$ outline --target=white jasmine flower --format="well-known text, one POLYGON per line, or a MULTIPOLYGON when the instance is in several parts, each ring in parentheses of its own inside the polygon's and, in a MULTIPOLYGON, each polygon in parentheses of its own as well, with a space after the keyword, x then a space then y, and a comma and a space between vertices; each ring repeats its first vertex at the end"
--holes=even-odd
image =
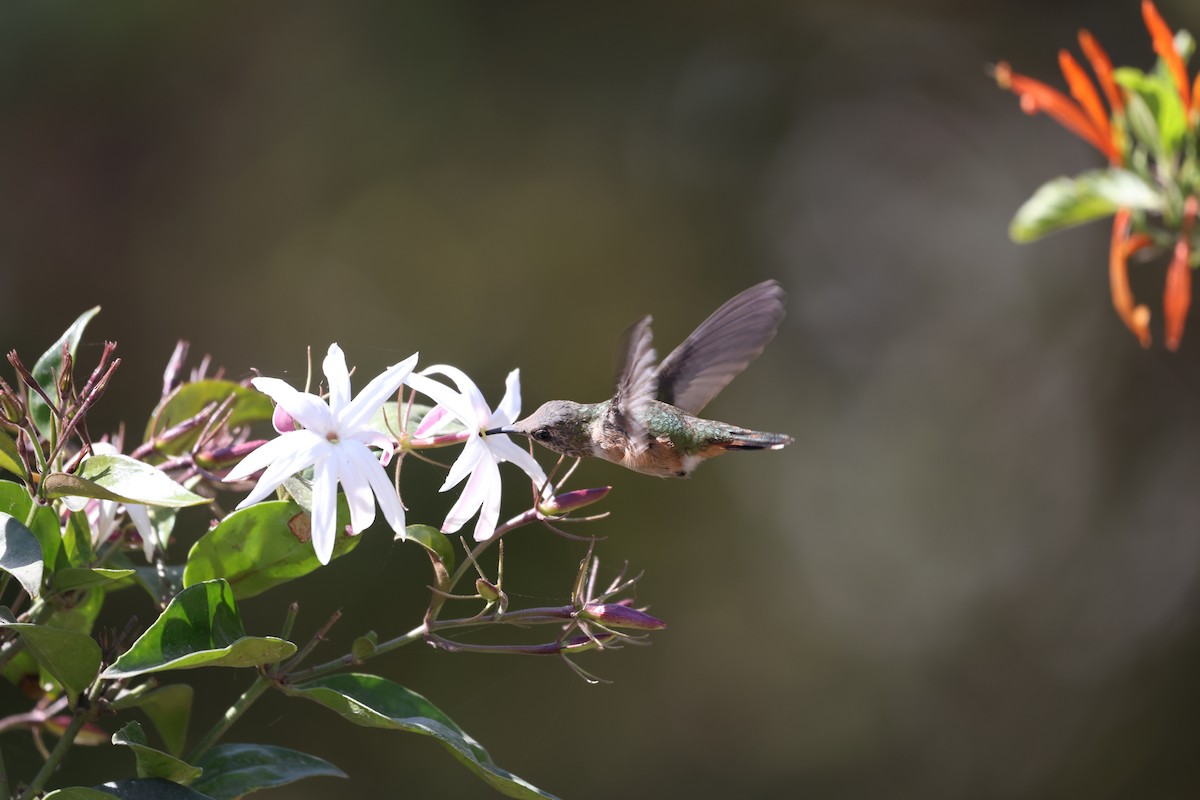
POLYGON ((344 354, 337 344, 331 345, 322 366, 330 390, 328 403, 317 395, 298 391, 280 379, 262 377, 251 380, 256 389, 272 398, 301 428, 282 433, 247 456, 229 474, 226 480, 241 480, 258 471, 265 470, 250 494, 238 506, 239 510, 264 499, 288 478, 312 465, 314 472, 312 491, 312 542, 318 559, 326 565, 331 558, 336 535, 337 488, 340 483, 348 501, 352 533, 356 535, 374 523, 376 499, 389 526, 402 538, 405 530, 405 510, 384 468, 392 454, 392 444, 388 436, 369 427, 373 416, 409 376, 417 360, 417 353, 394 365, 368 383, 353 400, 344 354), (384 452, 378 458, 367 446, 377 446, 384 452))
POLYGON ((546 474, 530 453, 501 434, 483 435, 485 430, 512 424, 520 414, 519 370, 514 369, 507 377, 505 394, 494 412, 490 409, 476 385, 458 368, 438 364, 408 378, 407 385, 433 399, 439 406, 424 419, 416 432, 417 437, 431 435, 453 415, 473 434, 467 439, 463 450, 452 466, 440 491, 446 491, 466 480, 464 489, 448 514, 441 529, 445 533, 454 533, 478 511, 479 517, 474 532, 475 541, 484 541, 493 535, 499 518, 501 491, 499 463, 509 461, 520 467, 540 489, 548 484, 546 474), (458 386, 457 393, 445 385, 425 377, 432 374, 446 375, 458 386))

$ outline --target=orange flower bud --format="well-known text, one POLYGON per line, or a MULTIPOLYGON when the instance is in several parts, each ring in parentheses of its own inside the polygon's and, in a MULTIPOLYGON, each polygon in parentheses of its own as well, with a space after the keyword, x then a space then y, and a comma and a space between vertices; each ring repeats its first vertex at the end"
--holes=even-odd
POLYGON ((1168 268, 1164 291, 1164 316, 1166 347, 1172 351, 1176 351, 1180 345, 1191 300, 1192 271, 1189 261, 1191 246, 1191 228, 1200 208, 1200 203, 1194 195, 1186 198, 1181 234, 1175 246, 1172 261, 1168 268))
POLYGON ((1115 82, 1112 63, 1107 53, 1085 28, 1079 31, 1078 40, 1083 53, 1088 60, 1107 99, 1110 107, 1114 113, 1122 113, 1124 109, 1124 97, 1121 89, 1115 82))
MULTIPOLYGON (((1090 119, 1098 136, 1111 144, 1113 137, 1109 118, 1099 94, 1094 85, 1080 65, 1068 51, 1064 49, 1059 51, 1059 63, 1072 95, 1090 119)), ((1123 161, 1114 145, 1108 153, 1112 161, 1113 153, 1117 153, 1117 159, 1113 163, 1119 165, 1123 161)))
POLYGON ((1000 88, 1007 89, 1018 95, 1022 109, 1026 114, 1045 113, 1103 153, 1114 164, 1120 164, 1123 160, 1120 152, 1111 138, 1111 132, 1101 133, 1083 109, 1068 97, 1052 87, 1035 79, 1013 72, 1008 62, 999 62, 994 69, 994 76, 1000 88))
POLYGON ((1145 305, 1135 306, 1134 300, 1128 277, 1128 256, 1133 252, 1149 242, 1145 237, 1129 238, 1129 231, 1131 213, 1129 209, 1119 209, 1114 216, 1112 238, 1110 250, 1110 287, 1114 309, 1125 324, 1137 337, 1143 347, 1149 347, 1151 340, 1149 328, 1150 311, 1145 305), (1130 246, 1136 240, 1137 247, 1130 246))
POLYGON ((1179 93, 1185 113, 1191 106, 1191 88, 1188 82, 1184 63, 1175 47, 1173 33, 1151 0, 1142 0, 1142 11, 1146 26, 1151 35, 1154 49, 1166 65, 1179 93))

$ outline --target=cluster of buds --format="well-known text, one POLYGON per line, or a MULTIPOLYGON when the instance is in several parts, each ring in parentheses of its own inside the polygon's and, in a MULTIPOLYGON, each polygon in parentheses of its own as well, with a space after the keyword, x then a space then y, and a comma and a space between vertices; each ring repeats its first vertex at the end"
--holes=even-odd
MULTIPOLYGON (((164 376, 163 392, 145 442, 130 457, 120 456, 124 430, 94 440, 88 426, 88 415, 105 393, 122 360, 115 356, 116 344, 105 342, 95 367, 81 384, 74 379, 75 353, 83 327, 98 309, 83 314, 61 339, 29 368, 15 350, 6 356, 18 379, 17 390, 0 378, 0 466, 20 479, 31 496, 41 504, 61 498, 60 519, 65 531, 72 513, 83 511, 93 547, 110 541, 144 550, 148 561, 166 541, 155 529, 170 530, 166 511, 155 525, 147 506, 113 494, 112 487, 96 484, 83 477, 91 458, 117 456, 170 476, 175 487, 184 482, 212 497, 223 484, 217 471, 232 465, 262 443, 247 441, 247 426, 232 427, 234 395, 201 403, 182 414, 179 409, 190 404, 173 402, 180 391, 206 382, 208 359, 183 382, 179 375, 187 350, 186 342, 179 342, 164 376)), ((222 390, 252 391, 244 386, 221 381, 222 390)), ((204 497, 193 495, 194 502, 204 502, 204 497)))
POLYGON ((476 599, 485 601, 484 609, 472 617, 439 621, 435 614, 440 602, 427 618, 425 638, 435 648, 455 652, 477 652, 559 656, 575 672, 591 684, 601 681, 571 660, 571 656, 593 650, 615 649, 626 643, 644 643, 648 632, 665 629, 666 623, 635 606, 632 598, 619 596, 632 590, 642 575, 626 577, 626 564, 601 591, 596 588, 601 563, 590 547, 576 576, 568 604, 508 611, 508 597, 501 587, 503 580, 503 549, 499 562, 497 579, 494 583, 486 578, 481 571, 476 583, 477 594, 471 597, 458 597, 442 594, 442 599, 476 599), (554 640, 532 644, 479 644, 446 638, 444 631, 458 628, 503 625, 525 627, 539 624, 558 625, 560 630, 554 640))
POLYGON ((1135 302, 1128 275, 1129 256, 1142 250, 1148 258, 1158 253, 1170 253, 1163 300, 1165 346, 1174 351, 1180 345, 1191 300, 1191 270, 1197 266, 1194 224, 1200 205, 1200 164, 1197 153, 1197 125, 1200 120, 1200 74, 1190 83, 1185 63, 1196 43, 1185 30, 1174 34, 1151 0, 1142 0, 1143 17, 1159 60, 1157 68, 1147 73, 1133 67, 1114 68, 1109 57, 1087 30, 1079 31, 1079 45, 1096 78, 1094 83, 1079 62, 1066 49, 1059 51, 1060 66, 1071 97, 1036 79, 1015 73, 1005 61, 994 66, 993 74, 999 86, 1016 94, 1025 113, 1047 115, 1097 149, 1108 160, 1109 168, 1047 182, 1018 212, 1010 229, 1014 240, 1027 241, 1068 226, 1111 215, 1113 223, 1109 263, 1112 301, 1118 315, 1145 348, 1151 343, 1149 307, 1135 302))
POLYGON ((90 452, 91 442, 86 422, 87 414, 105 392, 113 374, 120 365, 120 359, 112 357, 116 347, 115 343, 105 342, 99 362, 81 388, 77 387, 72 376, 74 358, 70 343, 63 342, 60 349, 53 349, 40 359, 31 371, 15 350, 8 353, 8 360, 20 378, 23 391, 17 392, 0 378, 0 426, 15 439, 19 465, 4 464, 33 488, 51 468, 78 440, 79 446, 69 456, 64 471, 70 472, 90 452))

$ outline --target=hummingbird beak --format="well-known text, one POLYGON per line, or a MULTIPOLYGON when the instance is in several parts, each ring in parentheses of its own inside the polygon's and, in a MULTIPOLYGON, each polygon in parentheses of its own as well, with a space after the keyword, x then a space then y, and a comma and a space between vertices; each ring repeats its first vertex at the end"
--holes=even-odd
POLYGON ((485 435, 502 434, 509 433, 511 429, 511 426, 504 426, 486 430, 484 432, 485 435))

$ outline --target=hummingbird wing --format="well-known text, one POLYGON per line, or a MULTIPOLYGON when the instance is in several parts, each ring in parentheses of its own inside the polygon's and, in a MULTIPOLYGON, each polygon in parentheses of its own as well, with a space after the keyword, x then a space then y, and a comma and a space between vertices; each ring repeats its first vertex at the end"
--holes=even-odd
POLYGON ((606 422, 626 434, 634 453, 641 453, 648 446, 649 438, 644 426, 638 420, 637 410, 656 399, 658 383, 656 367, 657 355, 652 343, 651 316, 646 316, 629 327, 623 335, 619 352, 624 354, 624 360, 606 422))
POLYGON ((701 324, 676 348, 664 359, 657 370, 658 400, 675 406, 691 414, 696 414, 757 357, 773 337, 784 315, 783 304, 785 293, 777 281, 769 280, 747 289, 726 302, 701 324))

